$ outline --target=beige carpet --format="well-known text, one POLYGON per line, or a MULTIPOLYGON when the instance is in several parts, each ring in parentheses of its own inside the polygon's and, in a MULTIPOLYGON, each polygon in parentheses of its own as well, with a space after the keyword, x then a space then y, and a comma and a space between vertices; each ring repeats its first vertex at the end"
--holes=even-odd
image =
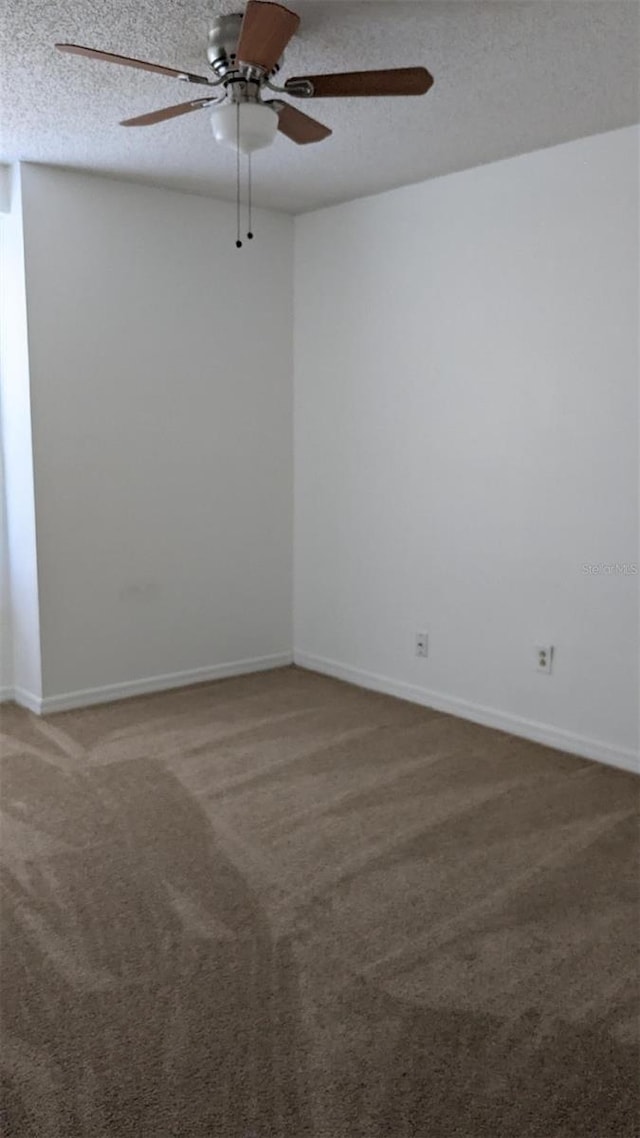
POLYGON ((607 1138, 638 1135, 637 780, 630 775, 295 669, 285 670, 39 719, 15 708, 4 708, 2 989, 4 1024, 2 1138, 409 1138, 607 1138))

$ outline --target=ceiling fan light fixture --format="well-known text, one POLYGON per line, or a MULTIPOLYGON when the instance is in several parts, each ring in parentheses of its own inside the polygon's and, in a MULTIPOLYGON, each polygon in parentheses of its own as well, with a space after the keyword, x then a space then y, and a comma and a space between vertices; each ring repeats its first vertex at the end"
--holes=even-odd
POLYGON ((297 145, 321 142, 332 134, 332 129, 280 98, 261 101, 265 89, 305 99, 335 97, 415 96, 425 94, 433 84, 433 76, 422 66, 292 77, 282 87, 271 82, 282 65, 284 52, 300 24, 300 17, 277 0, 246 0, 244 11, 216 16, 209 30, 207 57, 216 78, 76 44, 56 43, 57 50, 109 63, 159 74, 198 85, 202 97, 122 120, 123 127, 146 127, 214 106, 211 115, 211 127, 215 141, 235 152, 236 188, 237 248, 243 247, 240 235, 241 205, 241 155, 246 155, 248 222, 247 238, 251 240, 252 152, 272 145, 278 131, 297 145), (210 90, 221 87, 222 91, 211 96, 210 90), (209 93, 205 96, 202 86, 207 86, 209 93))
POLYGON ((211 115, 211 126, 216 142, 245 154, 270 146, 273 142, 277 133, 279 117, 274 109, 262 103, 229 103, 215 108, 211 115))

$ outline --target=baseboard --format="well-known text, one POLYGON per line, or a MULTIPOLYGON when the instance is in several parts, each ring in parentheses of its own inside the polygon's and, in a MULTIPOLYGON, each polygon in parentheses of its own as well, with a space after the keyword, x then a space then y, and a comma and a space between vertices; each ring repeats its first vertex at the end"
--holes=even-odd
POLYGON ((16 702, 37 714, 45 714, 84 707, 157 692, 180 688, 209 681, 273 669, 289 665, 293 662, 292 653, 287 652, 173 673, 154 676, 132 681, 58 694, 40 699, 19 689, 14 689, 12 696, 16 702))
POLYGON ((295 662, 298 666, 469 720, 534 741, 553 748, 636 773, 640 773, 640 758, 633 750, 617 747, 544 724, 470 702, 311 654, 297 651, 235 661, 229 663, 70 692, 43 698, 19 688, 0 688, 0 702, 12 700, 38 715, 89 706, 135 696, 179 688, 209 681, 283 667, 295 662))
POLYGON ((540 743, 553 748, 635 773, 640 773, 640 757, 633 750, 609 745, 599 740, 587 738, 544 724, 396 680, 303 652, 294 651, 294 663, 303 668, 331 676, 362 687, 387 694, 540 743))
POLYGON ((37 714, 41 714, 43 700, 38 696, 19 687, 13 687, 11 691, 10 699, 19 705, 37 714))

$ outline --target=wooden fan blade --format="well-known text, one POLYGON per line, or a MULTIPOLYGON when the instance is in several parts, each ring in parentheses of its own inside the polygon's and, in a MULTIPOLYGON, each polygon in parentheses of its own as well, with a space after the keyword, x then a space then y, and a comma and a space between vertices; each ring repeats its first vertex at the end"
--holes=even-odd
POLYGON ((160 74, 198 84, 213 85, 213 81, 205 77, 157 64, 73 44, 56 43, 54 47, 63 52, 80 55, 88 58, 117 64, 160 74))
POLYGON ((291 78, 285 82, 285 89, 292 95, 296 94, 295 86, 307 82, 312 84, 313 90, 309 97, 319 97, 421 95, 427 92, 435 81, 425 68, 419 67, 383 70, 376 70, 335 74, 314 75, 291 78))
POLYGON ((279 4, 260 0, 248 0, 241 28, 236 54, 236 58, 240 62, 262 68, 269 73, 276 64, 299 25, 300 19, 298 15, 279 4))
POLYGON ((187 114, 193 111, 207 107, 217 100, 209 98, 203 98, 165 108, 122 121, 120 125, 128 127, 132 127, 152 125, 168 119, 187 114))
POLYGON ((321 123, 288 104, 274 101, 279 115, 278 129, 290 139, 298 144, 306 144, 321 141, 331 135, 332 131, 321 123))

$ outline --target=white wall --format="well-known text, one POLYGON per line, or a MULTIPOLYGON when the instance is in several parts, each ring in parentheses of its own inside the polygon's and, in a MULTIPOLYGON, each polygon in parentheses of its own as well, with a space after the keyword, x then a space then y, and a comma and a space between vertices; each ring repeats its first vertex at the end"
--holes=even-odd
POLYGON ((44 707, 79 701, 76 693, 115 685, 124 692, 160 675, 182 683, 243 660, 273 662, 291 653, 292 397, 292 219, 256 210, 253 242, 238 252, 235 247, 235 214, 233 205, 168 191, 42 167, 24 166, 23 188, 41 615, 44 707))
POLYGON ((12 169, 10 165, 6 163, 0 163, 0 214, 11 212, 12 169))
POLYGON ((20 171, 15 167, 3 205, 9 211, 0 218, 0 495, 2 502, 0 513, 0 687, 3 697, 15 693, 27 703, 36 707, 41 696, 41 664, 37 559, 32 451, 31 413, 24 258, 22 204, 20 171))
POLYGON ((633 763, 638 729, 638 576, 584 574, 583 563, 638 563, 638 130, 630 128, 300 217, 296 222, 295 333, 296 480, 295 539, 295 658, 310 665, 623 764, 633 763), (535 674, 533 645, 556 645, 554 675, 535 674), (414 634, 423 628, 430 633, 430 659, 414 658, 414 634))
MULTIPOLYGON (((0 434, 0 699, 12 698, 14 685, 13 674, 13 642, 9 552, 4 464, 0 434)), ((2 233, 0 228, 0 244, 2 241, 2 233)), ((3 283, 0 279, 0 289, 3 283)))
POLYGON ((6 509, 6 488, 2 439, 2 375, 5 363, 5 352, 2 347, 4 319, 2 314, 6 304, 5 295, 9 286, 7 278, 8 262, 6 243, 5 214, 11 213, 11 168, 5 164, 0 164, 0 699, 10 698, 13 692, 13 668, 12 623, 8 535, 6 509))

